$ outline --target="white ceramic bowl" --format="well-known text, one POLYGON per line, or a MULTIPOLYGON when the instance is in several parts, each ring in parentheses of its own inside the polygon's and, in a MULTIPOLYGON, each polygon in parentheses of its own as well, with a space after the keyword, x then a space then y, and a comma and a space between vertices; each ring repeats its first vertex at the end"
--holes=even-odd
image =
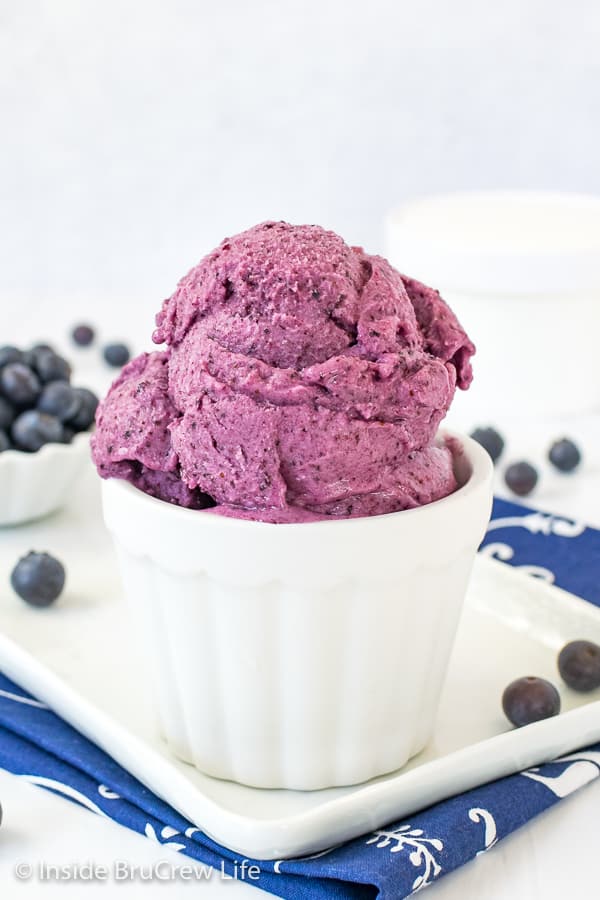
POLYGON ((66 503, 73 485, 89 458, 89 433, 82 433, 75 436, 71 444, 47 444, 34 454, 9 449, 0 455, 0 526, 10 526, 37 519, 57 510, 66 503))
POLYGON ((461 486, 453 495, 418 509, 374 517, 296 524, 265 524, 183 509, 147 496, 123 481, 109 479, 103 486, 105 520, 116 541, 126 592, 133 609, 133 626, 145 646, 149 665, 149 688, 156 699, 161 730, 173 752, 210 775, 264 788, 317 789, 360 782, 401 767, 426 744, 432 731, 440 693, 472 564, 490 514, 492 466, 488 453, 469 438, 460 438, 464 450, 455 457, 455 470, 461 486))

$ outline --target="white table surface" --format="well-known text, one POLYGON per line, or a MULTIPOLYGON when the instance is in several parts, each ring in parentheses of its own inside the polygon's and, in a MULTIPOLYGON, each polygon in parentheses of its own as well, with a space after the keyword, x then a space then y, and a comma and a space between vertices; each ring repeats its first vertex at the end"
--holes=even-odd
MULTIPOLYGON (((157 845, 107 819, 102 818, 0 770, 0 800, 5 814, 0 833, 0 897, 45 898, 64 896, 65 884, 39 878, 39 863, 76 868, 88 863, 108 869, 107 879, 77 884, 77 898, 91 896, 132 898, 167 889, 169 898, 179 898, 200 890, 202 897, 258 897, 255 886, 223 879, 217 871, 209 881, 185 880, 175 874, 166 882, 158 878, 142 881, 140 875, 124 882, 114 878, 115 861, 123 861, 130 870, 141 866, 147 874, 159 863, 158 874, 164 874, 167 868, 193 865, 189 859, 157 845), (20 881, 14 869, 19 862, 32 867, 32 876, 20 881)), ((476 861, 447 876, 429 889, 427 896, 441 900, 500 900, 556 900, 577 896, 579 891, 595 896, 595 864, 599 834, 600 782, 596 782, 548 811, 476 861)), ((115 565, 107 536, 100 522, 98 483, 91 468, 75 491, 68 511, 31 526, 0 531, 0 602, 15 602, 6 580, 16 557, 32 548, 53 550, 65 559, 71 571, 71 596, 82 593, 95 579, 94 565, 102 582, 106 583, 106 567, 115 565)), ((578 426, 589 458, 583 473, 570 480, 547 476, 532 503, 600 525, 600 479, 598 422, 585 422, 578 426)), ((109 373, 84 365, 79 382, 100 386, 109 373)), ((555 432, 540 434, 539 429, 526 438, 532 453, 555 432)))

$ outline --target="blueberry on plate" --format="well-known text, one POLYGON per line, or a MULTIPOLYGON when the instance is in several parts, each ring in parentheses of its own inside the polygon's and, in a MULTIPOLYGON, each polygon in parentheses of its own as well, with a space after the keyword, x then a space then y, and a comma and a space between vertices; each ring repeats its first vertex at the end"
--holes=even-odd
POLYGON ((82 405, 82 399, 79 393, 66 381, 53 381, 45 385, 37 403, 37 407, 40 411, 56 417, 63 423, 73 419, 79 411, 82 405))
POLYGON ((16 362, 5 365, 0 371, 0 389, 7 400, 12 404, 18 407, 29 407, 35 404, 41 391, 41 384, 35 373, 25 364, 16 362))
POLYGON ((554 442, 551 446, 548 453, 548 459, 556 469, 564 473, 568 473, 572 472, 579 466, 582 457, 581 452, 575 443, 567 438, 563 438, 554 442))
POLYGON ((511 723, 517 727, 521 727, 557 715, 560 711, 561 705, 560 696, 555 686, 545 679, 534 676, 528 676, 517 679, 507 686, 502 697, 502 705, 504 713, 511 723))
POLYGON ((61 594, 65 585, 66 575, 64 567, 60 561, 48 554, 31 551, 17 563, 11 575, 11 584, 16 593, 28 604, 38 607, 46 607, 52 604, 61 594))
POLYGON ((0 347, 0 368, 1 368, 10 363, 23 362, 23 353, 17 348, 11 345, 0 347))
POLYGON ((12 445, 9 439, 8 435, 4 429, 0 429, 0 454, 10 449, 12 445))
POLYGON ((4 397, 0 396, 0 429, 5 430, 9 429, 17 414, 13 406, 4 397))
POLYGON ((103 353, 105 361, 110 365, 114 367, 122 367, 130 360, 130 350, 124 343, 113 343, 107 345, 104 349, 103 353))
POLYGON ((63 426, 60 420, 54 416, 49 415, 38 410, 28 410, 17 417, 12 427, 12 439, 18 449, 30 452, 36 452, 48 443, 62 443, 64 436, 63 426))
POLYGON ((35 366, 37 372, 42 382, 47 383, 54 381, 69 381, 71 374, 71 366, 65 359, 50 349, 42 349, 37 352, 35 366))
POLYGON ((84 347, 88 347, 93 343, 95 336, 95 332, 93 328, 86 324, 79 324, 72 329, 71 336, 73 341, 77 346, 84 347))
POLYGON ((470 437, 484 447, 494 462, 496 462, 502 454, 505 444, 504 440, 497 430, 489 426, 487 427, 478 427, 471 433, 470 437))
POLYGON ((74 388, 75 391, 80 400, 80 406, 77 412, 68 422, 68 426, 76 432, 87 431, 94 422, 96 410, 99 402, 98 397, 90 390, 86 388, 74 388))
POLYGON ((531 493, 535 487, 538 481, 538 473, 534 466, 524 460, 510 465, 506 470, 504 477, 505 482, 510 490, 519 496, 525 496, 531 493))
POLYGON ((578 692, 588 692, 600 687, 600 646, 588 640, 575 640, 566 644, 560 652, 558 659, 558 668, 561 676, 567 685, 578 692))

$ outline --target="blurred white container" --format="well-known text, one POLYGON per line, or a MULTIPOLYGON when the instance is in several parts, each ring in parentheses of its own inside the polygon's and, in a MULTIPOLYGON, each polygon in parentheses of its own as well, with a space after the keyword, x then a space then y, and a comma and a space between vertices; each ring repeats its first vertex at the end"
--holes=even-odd
POLYGON ((475 380, 469 391, 454 398, 453 421, 490 421, 522 417, 550 418, 600 410, 600 200, 599 196, 542 192, 468 192, 427 197, 410 202, 390 214, 387 221, 387 255, 399 270, 437 288, 453 309, 478 348, 474 363, 475 380))
POLYGON ((75 435, 71 444, 48 443, 35 453, 27 453, 16 450, 9 450, 0 454, 0 526, 11 526, 39 519, 59 509, 68 502, 72 488, 90 459, 89 442, 90 435, 86 432, 75 435))
POLYGON ((421 750, 430 737, 470 571, 490 513, 492 465, 487 453, 471 439, 463 439, 464 452, 455 452, 455 469, 460 488, 451 496, 417 509, 366 518, 274 525, 179 508, 146 495, 121 480, 103 482, 104 518, 116 541, 127 596, 133 608, 133 625, 148 655, 149 688, 156 700, 161 730, 174 754, 211 775, 265 788, 317 789, 360 782, 396 769, 421 750))

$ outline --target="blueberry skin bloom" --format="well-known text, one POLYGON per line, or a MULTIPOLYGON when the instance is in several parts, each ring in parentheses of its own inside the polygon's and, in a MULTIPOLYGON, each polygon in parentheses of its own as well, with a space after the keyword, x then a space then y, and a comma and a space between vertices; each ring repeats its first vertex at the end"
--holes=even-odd
POLYGON ((30 407, 35 404, 41 391, 40 381, 34 372, 26 365, 17 362, 7 364, 0 372, 0 389, 5 398, 13 405, 19 407, 30 407))
POLYGON ((555 686, 545 679, 533 676, 525 676, 510 683, 503 693, 502 702, 503 711, 511 723, 517 727, 521 727, 557 715, 560 711, 561 705, 560 696, 555 686))
POLYGON ((86 388, 74 388, 75 392, 80 401, 79 409, 75 415, 67 421, 67 425, 75 432, 87 431, 94 423, 96 410, 98 406, 99 402, 98 398, 95 393, 86 388))
POLYGON ((104 350, 104 358, 109 365, 115 368, 120 368, 130 361, 131 355, 129 348, 123 344, 107 344, 104 350))
POLYGON ((93 328, 86 324, 80 324, 72 329, 71 336, 73 341, 77 346, 84 347, 88 347, 93 343, 95 336, 95 332, 93 328))
POLYGON ((114 343, 108 345, 104 348, 103 355, 106 362, 113 367, 122 367, 130 360, 130 350, 124 343, 114 343))
POLYGON ((600 687, 600 646, 588 640, 575 640, 565 645, 558 656, 558 666, 560 674, 567 685, 578 692, 588 692, 600 687))
POLYGON ((561 472, 566 473, 571 473, 580 465, 582 457, 581 452, 575 443, 567 438, 562 438, 552 444, 548 453, 549 460, 553 466, 561 472))
POLYGON ((22 351, 11 345, 8 345, 0 347, 0 368, 1 368, 8 364, 18 362, 24 362, 22 351))
POLYGON ((66 422, 74 418, 78 413, 82 404, 82 398, 68 382, 62 381, 54 381, 44 386, 37 405, 40 411, 56 417, 62 422, 66 422))
POLYGON ((66 581, 66 575, 64 567, 60 561, 48 554, 31 551, 17 563, 11 575, 11 584, 16 593, 28 604, 37 607, 46 607, 55 602, 62 592, 66 581))
POLYGON ((539 476, 537 470, 529 463, 525 461, 521 461, 510 465, 506 470, 504 478, 506 484, 512 492, 519 496, 526 496, 532 492, 538 481, 539 476))
POLYGON ((495 428, 491 427, 478 427, 469 435, 486 450, 494 463, 499 459, 503 451, 505 443, 503 438, 495 428))
POLYGON ((65 359, 50 349, 43 347, 36 354, 35 368, 43 384, 55 381, 69 381, 71 376, 71 366, 65 359))
POLYGON ((64 443, 64 431, 63 426, 59 419, 55 417, 36 410, 28 410, 20 415, 12 425, 12 438, 18 449, 30 452, 36 452, 49 443, 64 443))

